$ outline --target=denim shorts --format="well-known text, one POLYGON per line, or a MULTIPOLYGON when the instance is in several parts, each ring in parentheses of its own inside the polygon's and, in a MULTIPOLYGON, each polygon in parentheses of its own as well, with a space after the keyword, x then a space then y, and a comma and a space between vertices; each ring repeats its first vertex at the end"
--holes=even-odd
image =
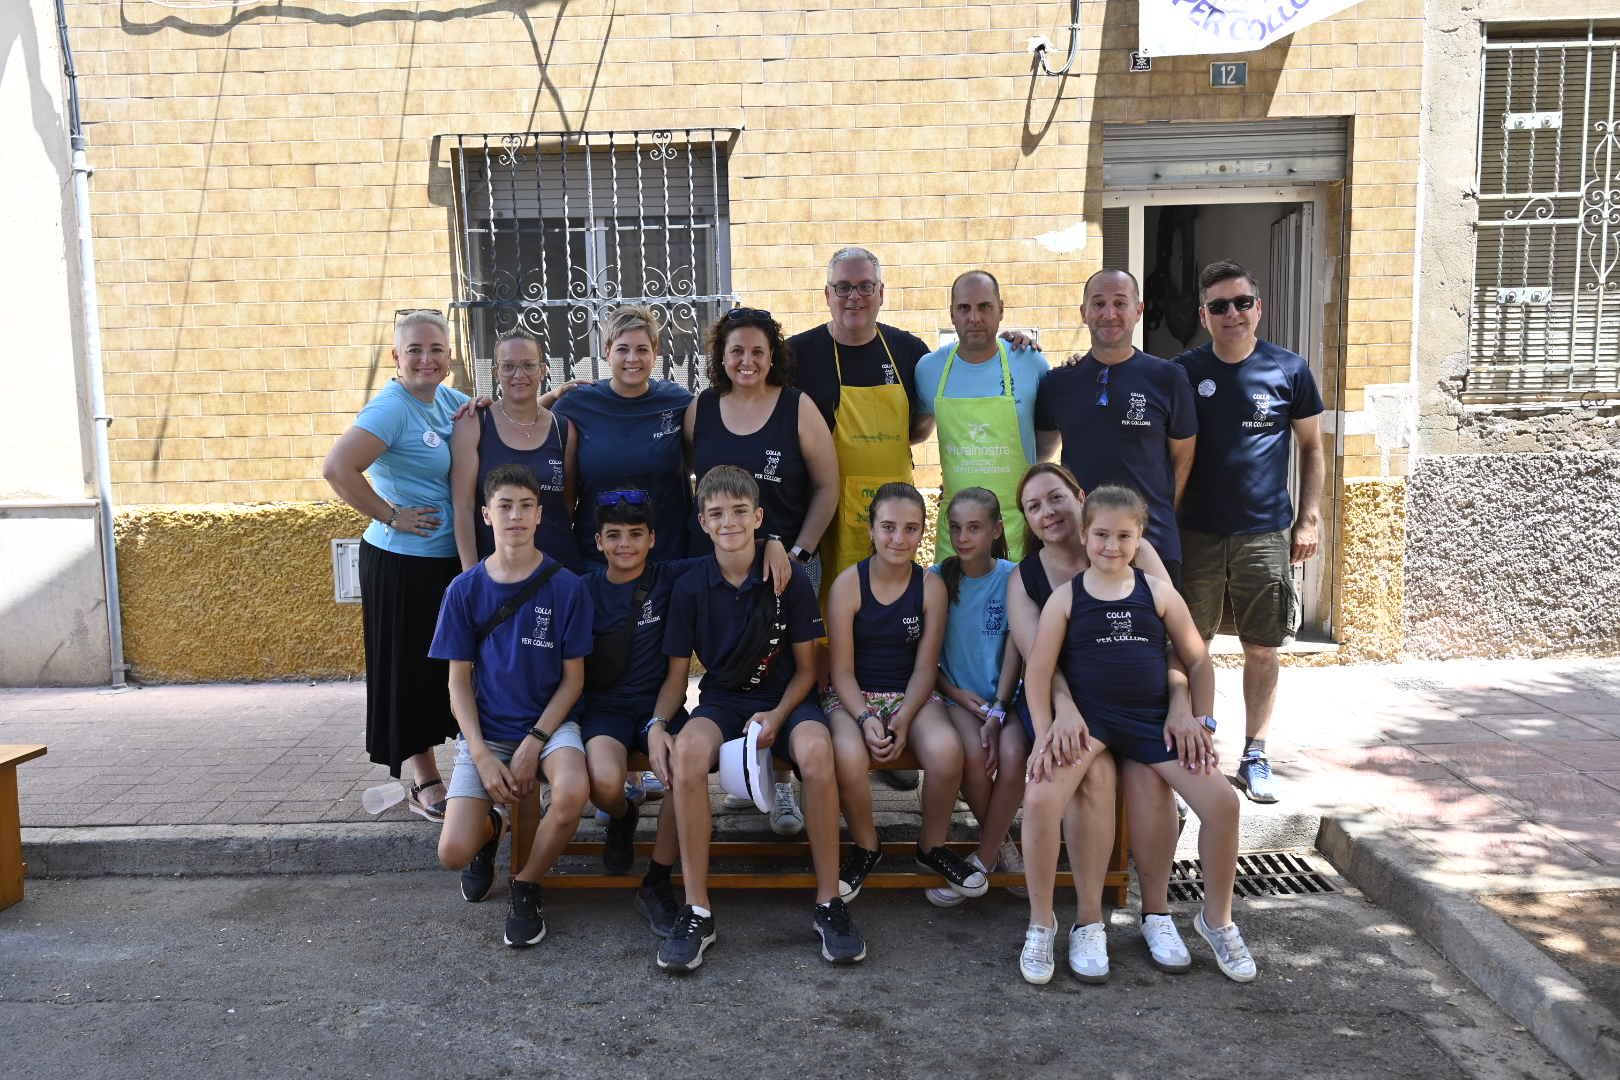
MULTIPOLYGON (((464 738, 458 736, 452 772, 447 789, 447 799, 472 798, 490 800, 464 738)), ((569 720, 560 725, 543 747, 540 758, 541 762, 558 750, 572 749, 585 753, 579 727, 575 721, 569 720)), ((509 763, 519 744, 486 739, 486 745, 502 763, 509 763)))

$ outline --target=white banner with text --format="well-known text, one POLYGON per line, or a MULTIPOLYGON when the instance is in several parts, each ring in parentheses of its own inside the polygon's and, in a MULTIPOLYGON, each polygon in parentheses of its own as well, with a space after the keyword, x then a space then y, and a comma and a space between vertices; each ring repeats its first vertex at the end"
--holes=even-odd
POLYGON ((1188 55, 1225 55, 1258 50, 1285 36, 1352 6, 1358 0, 1140 0, 1139 23, 1139 50, 1149 57, 1188 55))

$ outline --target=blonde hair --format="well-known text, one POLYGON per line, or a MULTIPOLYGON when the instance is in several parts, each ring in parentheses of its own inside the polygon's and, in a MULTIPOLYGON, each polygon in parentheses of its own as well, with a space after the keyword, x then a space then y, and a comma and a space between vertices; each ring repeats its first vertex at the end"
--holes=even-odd
POLYGON ((411 327, 419 325, 431 325, 437 327, 444 336, 447 344, 450 340, 451 335, 448 321, 436 311, 419 310, 406 313, 397 319, 394 329, 394 348, 397 350, 403 347, 406 331, 411 327))
POLYGON ((1143 497, 1133 489, 1119 485, 1103 485, 1089 493, 1082 509, 1082 527, 1088 529, 1099 513, 1110 510, 1122 511, 1133 517, 1141 529, 1145 530, 1149 520, 1149 510, 1143 497))
POLYGON ((639 330, 647 333, 655 351, 659 348, 662 320, 655 308, 633 304, 617 307, 602 319, 600 327, 604 355, 621 336, 639 330))

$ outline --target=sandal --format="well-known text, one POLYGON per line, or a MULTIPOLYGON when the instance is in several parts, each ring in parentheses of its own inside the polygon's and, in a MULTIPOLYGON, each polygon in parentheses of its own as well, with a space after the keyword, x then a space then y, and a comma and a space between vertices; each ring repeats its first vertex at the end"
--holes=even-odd
POLYGON ((405 801, 408 809, 431 822, 440 823, 444 821, 447 805, 447 799, 441 799, 434 803, 428 803, 420 798, 420 793, 436 786, 444 786, 444 779, 435 778, 429 781, 411 786, 409 796, 405 801))

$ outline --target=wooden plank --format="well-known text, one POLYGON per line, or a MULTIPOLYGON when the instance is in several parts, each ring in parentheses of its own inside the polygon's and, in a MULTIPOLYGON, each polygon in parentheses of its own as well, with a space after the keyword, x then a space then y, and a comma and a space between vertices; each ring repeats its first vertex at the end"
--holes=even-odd
POLYGON ((0 744, 0 768, 12 767, 46 754, 48 748, 44 745, 30 744, 0 744))
MULTIPOLYGON (((709 874, 708 886, 715 889, 814 889, 816 882, 814 874, 807 871, 753 873, 721 871, 709 874)), ((641 874, 615 875, 593 872, 556 872, 548 875, 543 881, 546 889, 606 889, 635 887, 641 880, 641 874)), ((879 889, 924 889, 939 884, 941 880, 937 875, 876 871, 867 878, 864 888, 879 889)), ((1025 883, 1022 874, 991 874, 991 887, 1008 887, 1025 883)), ((1060 871, 1055 880, 1059 887, 1072 886, 1072 877, 1067 871, 1060 871)), ((1124 885, 1124 873, 1111 873, 1107 876, 1109 884, 1124 885)), ((683 879, 677 872, 671 878, 678 889, 683 879)))
POLYGON ((23 899, 26 866, 22 859, 20 829, 20 817, 16 771, 14 765, 0 766, 0 910, 9 907, 23 899))

